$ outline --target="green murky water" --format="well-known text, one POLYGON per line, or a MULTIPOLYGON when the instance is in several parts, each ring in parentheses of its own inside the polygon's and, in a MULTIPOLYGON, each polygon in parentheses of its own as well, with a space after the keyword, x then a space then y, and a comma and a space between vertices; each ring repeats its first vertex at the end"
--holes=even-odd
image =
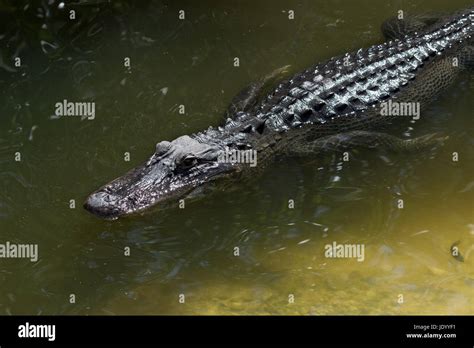
POLYGON ((243 183, 235 193, 224 192, 177 209, 111 222, 99 220, 80 207, 85 197, 99 186, 145 160, 159 140, 168 140, 218 124, 231 98, 247 84, 277 68, 289 64, 293 73, 338 54, 382 41, 379 24, 400 9, 413 12, 453 10, 469 6, 471 1, 304 1, 145 1, 140 5, 128 5, 124 2, 80 1, 59 10, 57 1, 46 10, 38 10, 43 2, 35 1, 23 10, 15 10, 8 1, 0 1, 0 52, 0 243, 37 243, 40 260, 0 259, 0 314, 459 314, 474 314, 474 164, 472 77, 467 76, 429 108, 415 124, 402 120, 389 131, 403 137, 437 132, 451 136, 443 147, 409 155, 358 149, 347 163, 335 152, 305 160, 290 159, 272 164, 257 182, 243 183), (56 103, 63 100, 96 102, 96 118, 90 121, 72 117, 52 119, 56 103), (334 242, 365 245, 365 260, 325 258, 325 246, 334 242), (463 263, 451 256, 450 248, 458 240, 463 263), (67 20, 68 10, 76 10, 75 23, 67 20), (131 58, 131 70, 123 67, 125 57, 131 58), (186 20, 178 21, 178 11, 184 9, 186 20), (240 57, 241 67, 233 67, 233 57, 240 57), (13 66, 16 55, 22 58, 21 67, 13 66), (184 115, 177 113, 180 103, 187 107, 184 115), (295 20, 288 20, 288 10, 295 10, 295 20), (452 161, 452 152, 459 152, 459 161, 452 161), (288 199, 295 201, 295 209, 288 209, 288 199), (68 207, 71 199, 77 202, 75 210, 68 207), (130 162, 124 161, 124 152, 130 152, 130 162), (21 154, 21 162, 14 161, 16 151, 21 154), (131 256, 124 256, 125 247, 130 247, 131 256), (241 256, 234 256, 234 247, 239 247, 241 256), (405 208, 396 207, 400 197, 405 208), (75 294, 75 303, 70 303, 70 294, 75 294))

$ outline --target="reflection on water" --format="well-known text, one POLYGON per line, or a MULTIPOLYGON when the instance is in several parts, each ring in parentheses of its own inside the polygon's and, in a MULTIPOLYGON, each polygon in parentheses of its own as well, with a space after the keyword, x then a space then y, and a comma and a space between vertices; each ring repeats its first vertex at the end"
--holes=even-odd
POLYGON ((328 153, 304 160, 286 159, 273 164, 259 180, 243 183, 233 192, 221 192, 181 209, 159 211, 141 217, 110 222, 99 220, 82 210, 81 203, 90 191, 146 159, 156 142, 218 124, 230 99, 248 83, 288 63, 295 72, 331 56, 381 41, 378 25, 400 8, 415 12, 458 9, 470 4, 466 1, 392 1, 381 6, 378 1, 263 1, 234 4, 217 1, 144 2, 140 5, 81 2, 71 6, 78 12, 77 22, 66 21, 64 9, 34 10, 41 2, 22 11, 0 0, 2 14, 13 15, 21 24, 32 20, 31 26, 16 32, 13 25, 1 29, 0 93, 0 242, 38 243, 40 261, 0 259, 0 313, 137 314, 470 314, 474 313, 474 247, 473 194, 472 81, 463 80, 425 112, 417 123, 401 122, 390 131, 398 136, 414 136, 436 132, 451 136, 445 146, 409 155, 360 149, 352 153, 350 162, 342 161, 341 153, 328 153), (65 100, 96 102, 96 118, 92 121, 75 118, 53 119, 54 104, 65 100), (325 246, 334 242, 365 245, 365 260, 325 258, 325 246), (450 255, 453 243, 458 247, 463 258, 450 255), (186 9, 186 21, 176 20, 179 9, 186 9), (295 9, 295 21, 287 21, 287 10, 295 9), (242 62, 238 70, 231 65, 236 55, 242 62), (131 58, 131 69, 123 68, 124 57, 131 58), (22 67, 14 67, 15 56, 22 56, 22 67), (177 113, 179 104, 186 104, 186 115, 177 113), (452 152, 460 153, 460 161, 452 162, 452 152), (21 152, 22 162, 13 161, 15 152, 21 152), (123 161, 125 151, 131 153, 131 162, 123 161), (76 304, 69 303, 69 294, 76 294, 76 304), (404 209, 398 209, 398 199, 403 199, 404 209), (76 209, 69 209, 70 200, 75 200, 76 209), (288 207, 289 199, 295 202, 294 210, 288 207))

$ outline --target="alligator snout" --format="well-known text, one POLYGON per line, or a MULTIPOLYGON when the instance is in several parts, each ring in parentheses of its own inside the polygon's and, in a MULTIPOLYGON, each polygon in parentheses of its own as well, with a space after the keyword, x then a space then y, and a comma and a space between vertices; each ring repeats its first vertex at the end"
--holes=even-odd
POLYGON ((119 197, 109 193, 102 191, 98 191, 93 193, 89 196, 84 204, 84 208, 95 215, 105 219, 116 219, 120 214, 120 210, 117 204, 119 197))

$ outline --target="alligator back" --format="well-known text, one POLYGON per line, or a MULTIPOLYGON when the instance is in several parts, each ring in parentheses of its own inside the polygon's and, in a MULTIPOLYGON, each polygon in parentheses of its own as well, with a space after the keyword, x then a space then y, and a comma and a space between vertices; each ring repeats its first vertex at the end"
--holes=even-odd
POLYGON ((464 50, 471 49, 474 26, 474 9, 469 9, 448 17, 420 33, 414 33, 405 37, 336 57, 296 75, 291 79, 280 84, 256 109, 254 115, 265 122, 265 129, 281 132, 310 124, 320 125, 317 129, 323 132, 341 131, 345 129, 358 128, 361 124, 376 123, 381 119, 379 111, 380 104, 388 100, 417 102, 424 105, 435 98, 437 94, 450 85, 462 71, 462 64, 456 64, 455 58, 462 63, 464 50))

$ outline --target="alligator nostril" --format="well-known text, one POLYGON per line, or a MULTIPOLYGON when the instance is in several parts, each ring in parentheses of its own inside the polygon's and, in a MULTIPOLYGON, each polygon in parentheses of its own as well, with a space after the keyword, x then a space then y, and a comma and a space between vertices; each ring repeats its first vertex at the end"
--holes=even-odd
POLYGON ((90 212, 98 216, 103 217, 112 217, 118 214, 118 210, 116 206, 115 208, 115 204, 117 197, 110 193, 103 191, 99 191, 94 193, 89 196, 84 204, 84 208, 90 212))

